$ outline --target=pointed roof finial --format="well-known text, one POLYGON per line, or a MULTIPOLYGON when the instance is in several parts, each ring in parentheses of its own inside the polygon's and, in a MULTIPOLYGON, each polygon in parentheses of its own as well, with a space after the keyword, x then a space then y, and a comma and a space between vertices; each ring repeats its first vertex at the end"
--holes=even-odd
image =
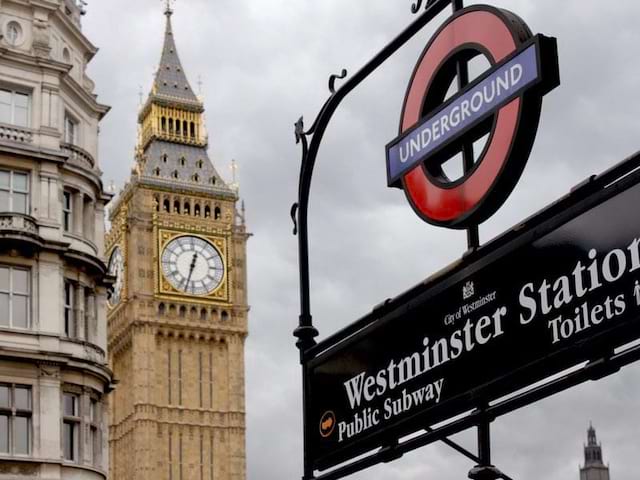
POLYGON ((166 2, 165 15, 170 16, 173 14, 172 5, 172 3, 176 0, 162 0, 166 2))
POLYGON ((238 193, 240 186, 238 181, 237 180, 237 176, 238 166, 235 159, 234 160, 233 158, 231 163, 230 168, 232 172, 232 182, 229 186, 238 193))
POLYGON ((200 104, 199 100, 193 91, 188 81, 180 60, 177 50, 171 24, 172 7, 174 0, 163 0, 166 5, 165 16, 166 14, 166 25, 162 52, 159 64, 155 74, 152 92, 154 96, 160 96, 175 101, 175 100, 188 102, 191 104, 200 104))

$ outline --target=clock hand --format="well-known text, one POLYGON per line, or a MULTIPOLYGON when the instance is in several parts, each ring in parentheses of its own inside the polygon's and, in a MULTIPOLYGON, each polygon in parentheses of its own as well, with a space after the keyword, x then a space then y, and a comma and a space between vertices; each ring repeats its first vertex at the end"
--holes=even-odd
POLYGON ((190 269, 185 286, 187 288, 194 270, 196 263, 197 257, 197 253, 194 253, 190 266, 190 269))

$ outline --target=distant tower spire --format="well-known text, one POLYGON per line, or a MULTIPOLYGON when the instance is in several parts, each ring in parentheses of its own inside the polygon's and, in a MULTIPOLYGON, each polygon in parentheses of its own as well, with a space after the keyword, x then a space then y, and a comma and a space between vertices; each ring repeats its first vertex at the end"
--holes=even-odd
POLYGON ((584 447, 585 464, 580 470, 580 480, 610 480, 609 471, 609 467, 603 463, 602 447, 597 441, 596 431, 592 424, 590 424, 587 434, 587 443, 584 447))
POLYGON ((173 14, 172 5, 175 0, 162 0, 166 2, 165 15, 170 16, 173 14))

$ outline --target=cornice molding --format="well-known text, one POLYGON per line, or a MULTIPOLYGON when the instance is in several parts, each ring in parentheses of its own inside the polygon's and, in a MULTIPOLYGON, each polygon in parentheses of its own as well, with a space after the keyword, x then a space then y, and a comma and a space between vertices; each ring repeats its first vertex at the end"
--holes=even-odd
POLYGON ((97 96, 88 92, 74 79, 70 75, 66 74, 61 77, 61 83, 68 88, 88 107, 97 115, 100 121, 111 109, 111 107, 100 103, 97 100, 97 96))

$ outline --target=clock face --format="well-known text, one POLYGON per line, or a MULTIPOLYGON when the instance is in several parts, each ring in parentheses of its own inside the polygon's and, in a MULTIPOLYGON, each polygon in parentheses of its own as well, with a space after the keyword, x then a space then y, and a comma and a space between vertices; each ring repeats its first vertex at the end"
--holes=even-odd
POLYGON ((161 258, 161 264, 163 273, 168 282, 179 291, 194 295, 208 295, 218 288, 222 282, 224 275, 224 265, 220 253, 213 244, 201 238, 193 236, 181 236, 170 241, 163 250, 161 258))
POLYGON ((113 291, 109 299, 109 305, 114 306, 120 303, 124 279, 124 263, 121 251, 119 247, 116 247, 112 252, 109 260, 108 269, 108 273, 116 279, 113 287, 113 291))

